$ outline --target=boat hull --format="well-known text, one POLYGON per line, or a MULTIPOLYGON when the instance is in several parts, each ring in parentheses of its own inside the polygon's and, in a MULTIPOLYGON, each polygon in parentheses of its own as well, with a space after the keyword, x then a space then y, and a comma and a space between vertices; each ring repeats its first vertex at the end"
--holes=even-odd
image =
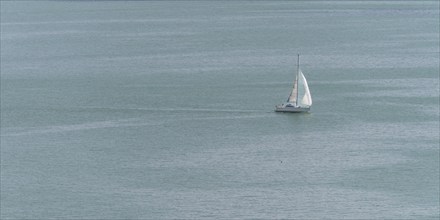
POLYGON ((283 112, 294 113, 298 113, 309 112, 310 111, 310 107, 306 108, 302 107, 284 106, 276 106, 275 111, 276 112, 283 112))

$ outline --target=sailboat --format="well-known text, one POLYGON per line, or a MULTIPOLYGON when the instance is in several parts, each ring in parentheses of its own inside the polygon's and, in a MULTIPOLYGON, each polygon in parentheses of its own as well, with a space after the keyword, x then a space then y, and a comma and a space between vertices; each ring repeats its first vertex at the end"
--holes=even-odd
POLYGON ((309 88, 306 79, 304 75, 300 69, 299 54, 298 55, 297 66, 297 70, 295 80, 293 84, 293 88, 286 102, 282 104, 276 106, 275 111, 278 112, 287 112, 296 113, 307 112, 311 110, 312 100, 309 88))

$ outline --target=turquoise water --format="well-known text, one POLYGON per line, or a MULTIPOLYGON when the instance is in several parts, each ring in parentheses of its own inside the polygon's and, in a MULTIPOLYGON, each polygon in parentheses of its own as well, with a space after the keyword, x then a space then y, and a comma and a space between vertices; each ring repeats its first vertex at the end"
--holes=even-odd
POLYGON ((177 218, 200 219, 210 218, 371 219, 439 219, 439 1, 79 1, 1 1, 1 219, 164 219, 177 218), (301 53, 301 67, 308 80, 314 103, 310 114, 285 114, 273 112, 275 105, 285 101, 292 85, 297 53, 301 53))

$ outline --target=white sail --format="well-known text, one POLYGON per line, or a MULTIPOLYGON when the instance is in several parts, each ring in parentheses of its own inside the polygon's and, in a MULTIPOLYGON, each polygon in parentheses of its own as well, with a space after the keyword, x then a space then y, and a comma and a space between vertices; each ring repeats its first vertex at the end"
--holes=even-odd
POLYGON ((301 71, 300 69, 299 72, 299 81, 302 87, 300 92, 302 96, 300 104, 302 105, 300 106, 311 106, 312 104, 312 100, 309 88, 307 82, 307 81, 305 77, 301 71))
POLYGON ((296 103, 297 101, 298 91, 297 87, 298 89, 298 81, 299 80, 295 79, 292 91, 287 101, 287 102, 292 103, 296 103))

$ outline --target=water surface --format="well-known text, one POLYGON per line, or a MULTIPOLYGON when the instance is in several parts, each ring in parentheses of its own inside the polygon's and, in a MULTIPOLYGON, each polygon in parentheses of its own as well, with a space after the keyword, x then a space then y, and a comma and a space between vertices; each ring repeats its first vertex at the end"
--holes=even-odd
POLYGON ((1 1, 1 219, 141 219, 200 218, 381 219, 439 219, 439 3, 434 1, 129 1, 1 1), (301 67, 308 80, 314 103, 310 114, 280 114, 273 112, 274 106, 287 99, 293 80, 297 53, 301 53, 301 67))

